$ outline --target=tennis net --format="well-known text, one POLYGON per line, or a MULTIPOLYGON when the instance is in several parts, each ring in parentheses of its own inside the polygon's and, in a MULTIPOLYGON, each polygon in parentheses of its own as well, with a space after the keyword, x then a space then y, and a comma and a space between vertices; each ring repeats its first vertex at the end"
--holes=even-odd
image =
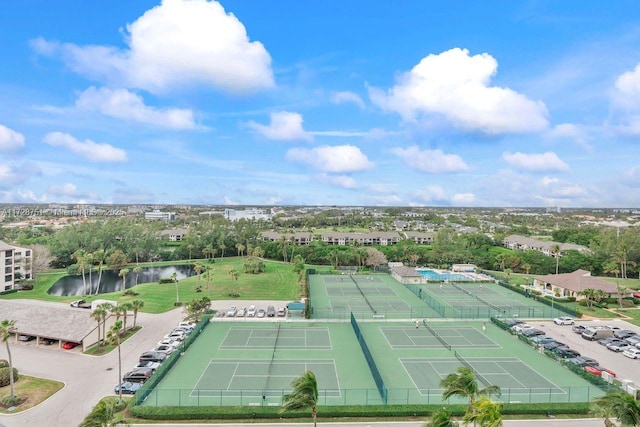
POLYGON ((477 378, 487 386, 491 385, 491 384, 486 378, 479 374, 465 358, 456 351, 454 351, 454 356, 465 366, 471 370, 476 377, 477 378))
POLYGON ((451 285, 452 285, 459 290, 471 296, 477 300, 490 307, 500 312, 504 312, 505 310, 501 307, 495 305, 480 297, 475 293, 460 286, 452 282, 451 285))
POLYGON ((276 337, 274 343, 273 350, 270 362, 268 367, 267 376, 265 383, 264 390, 269 390, 269 381, 271 377, 272 373, 272 369, 275 357, 278 340, 280 331, 281 324, 282 323, 278 322, 278 326, 276 332, 276 337))
POLYGON ((446 348, 451 351, 451 345, 444 340, 428 323, 426 320, 423 320, 423 324, 426 329, 446 348))
POLYGON ((377 312, 372 305, 368 299, 365 295, 363 291, 360 287, 355 279, 351 273, 350 276, 350 277, 353 282, 363 297, 365 301, 368 305, 373 313, 374 314, 378 313, 377 312))

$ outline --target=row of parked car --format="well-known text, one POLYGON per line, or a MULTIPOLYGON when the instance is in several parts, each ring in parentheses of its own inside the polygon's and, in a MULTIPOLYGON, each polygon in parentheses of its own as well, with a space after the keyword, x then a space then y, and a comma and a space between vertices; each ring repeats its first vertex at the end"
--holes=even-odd
MULTIPOLYGON (((550 352, 557 357, 582 368, 591 373, 600 376, 605 371, 614 377, 616 374, 608 368, 602 367, 596 359, 582 355, 577 351, 571 348, 566 344, 548 335, 543 331, 518 319, 509 319, 506 322, 514 331, 529 338, 537 347, 550 352)), ((575 325, 575 319, 566 316, 554 319, 554 323, 558 325, 569 325, 573 326, 572 330, 577 333, 581 333, 585 328, 582 326, 575 325)))
POLYGON ((254 305, 250 305, 248 308, 242 307, 231 306, 226 312, 220 313, 226 317, 255 317, 259 318, 270 317, 282 317, 286 316, 286 307, 280 307, 276 310, 275 306, 268 306, 266 310, 262 308, 258 308, 254 305))
POLYGON ((166 335, 157 344, 152 350, 145 352, 140 355, 138 363, 128 372, 124 375, 120 384, 115 386, 114 391, 118 395, 121 389, 123 394, 135 394, 140 388, 155 372, 159 367, 173 352, 178 350, 184 340, 194 329, 195 323, 185 321, 179 323, 179 325, 166 335))
POLYGON ((640 335, 633 331, 610 326, 602 326, 585 328, 580 326, 574 326, 573 331, 581 334, 584 339, 594 341, 612 351, 620 353, 629 358, 636 359, 640 359, 640 335))

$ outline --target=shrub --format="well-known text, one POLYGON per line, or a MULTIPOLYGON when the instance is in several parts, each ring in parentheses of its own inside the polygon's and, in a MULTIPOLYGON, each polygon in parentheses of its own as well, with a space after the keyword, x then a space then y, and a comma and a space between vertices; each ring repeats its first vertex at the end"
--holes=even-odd
MULTIPOLYGON (((0 368, 0 387, 4 387, 9 385, 10 383, 10 368, 8 367, 3 367, 5 368, 0 368)), ((17 368, 13 368, 14 383, 18 381, 19 377, 17 368)))
POLYGON ((2 405, 6 407, 14 406, 19 404, 22 402, 22 398, 19 397, 14 395, 13 397, 9 395, 5 396, 2 400, 2 405))
POLYGON ((0 368, 4 368, 9 366, 9 362, 8 361, 4 359, 0 359, 0 368))
POLYGON ((158 280, 159 285, 160 284, 164 284, 173 283, 173 279, 169 278, 162 278, 158 280))

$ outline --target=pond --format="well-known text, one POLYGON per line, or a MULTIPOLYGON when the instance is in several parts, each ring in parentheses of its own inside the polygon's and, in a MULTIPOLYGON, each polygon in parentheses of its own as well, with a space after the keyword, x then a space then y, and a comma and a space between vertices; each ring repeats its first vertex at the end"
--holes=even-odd
MULTIPOLYGON (((125 279, 125 288, 130 288, 138 284, 156 282, 162 279, 171 278, 174 272, 178 280, 195 275, 193 265, 179 265, 175 266, 153 267, 142 267, 137 279, 132 267, 125 279)), ((60 296, 83 295, 83 280, 82 275, 69 275, 59 279, 47 292, 51 295, 60 296)), ((121 291, 123 279, 118 276, 119 270, 103 270, 98 293, 100 294, 121 291)), ((91 277, 91 284, 88 272, 85 275, 87 294, 91 288, 91 293, 95 294, 98 286, 98 273, 94 271, 91 277)))

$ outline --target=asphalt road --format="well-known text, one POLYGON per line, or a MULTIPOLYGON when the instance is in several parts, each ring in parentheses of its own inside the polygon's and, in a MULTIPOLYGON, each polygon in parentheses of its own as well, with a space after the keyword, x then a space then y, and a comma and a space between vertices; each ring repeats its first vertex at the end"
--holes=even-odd
MULTIPOLYGON (((113 386, 118 383, 118 357, 115 351, 100 357, 82 355, 77 351, 67 351, 49 347, 37 347, 32 343, 11 343, 14 364, 25 374, 62 381, 66 386, 49 399, 36 407, 20 413, 0 416, 0 427, 44 426, 61 427, 77 426, 103 396, 113 395, 113 386)), ((184 317, 181 308, 166 313, 154 315, 139 313, 137 323, 143 327, 136 335, 121 345, 123 375, 136 363, 140 354, 150 349, 184 317)), ((640 382, 640 373, 637 368, 639 361, 630 359, 605 349, 596 343, 589 342, 572 333, 569 326, 558 326, 548 322, 536 322, 540 327, 548 331, 549 335, 556 336, 583 354, 596 358, 602 364, 617 372, 618 376, 640 382)), ((561 426, 565 427, 602 426, 602 420, 567 420, 548 419, 531 421, 521 420, 507 421, 503 424, 508 427, 561 426)), ((373 425, 380 427, 423 427, 424 421, 399 423, 372 423, 321 423, 337 427, 363 427, 373 425)), ((223 301, 212 304, 216 310, 226 310, 232 302, 223 301)), ((273 301, 263 301, 255 304, 265 309, 269 305, 280 306, 283 302, 273 301)), ((297 424, 260 424, 268 426, 285 425, 291 427, 303 426, 308 427, 309 423, 297 424)), ((253 424, 222 424, 221 427, 249 427, 253 424)), ((624 329, 640 329, 625 322, 616 322, 624 329)), ((278 319, 244 319, 244 321, 273 321, 278 319)), ((253 302, 244 302, 240 305, 247 306, 253 302)), ((223 318, 215 321, 228 320, 223 318)), ((157 427, 162 424, 152 424, 157 427)))

